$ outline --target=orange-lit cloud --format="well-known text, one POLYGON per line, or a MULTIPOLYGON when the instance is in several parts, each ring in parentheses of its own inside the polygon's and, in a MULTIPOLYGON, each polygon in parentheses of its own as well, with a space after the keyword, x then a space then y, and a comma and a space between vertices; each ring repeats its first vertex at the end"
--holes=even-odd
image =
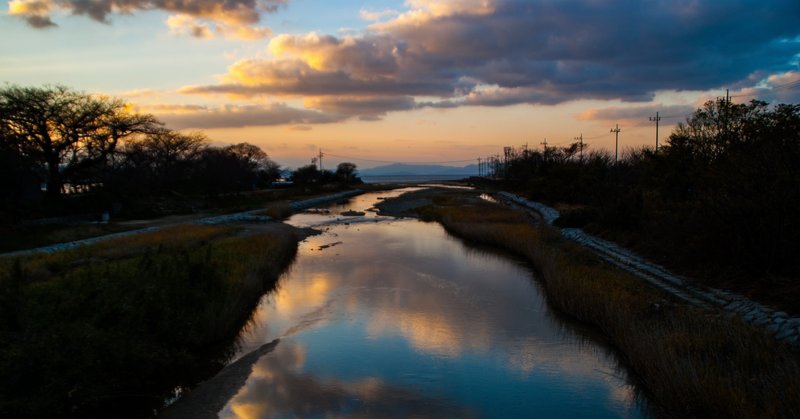
POLYGON ((288 416, 294 417, 397 417, 398 405, 402 403, 402 412, 411 417, 433 418, 438 417, 476 417, 465 407, 456 405, 433 398, 411 387, 400 386, 372 377, 364 377, 346 381, 333 378, 317 377, 303 372, 298 365, 298 353, 306 352, 300 345, 289 342, 282 342, 273 353, 263 357, 254 366, 253 373, 247 383, 219 414, 219 418, 230 419, 236 418, 247 419, 288 416), (369 406, 368 411, 353 408, 353 400, 358 400, 360 406, 369 406))
POLYGON ((171 128, 180 129, 188 129, 233 128, 259 126, 293 125, 323 124, 343 121, 346 116, 307 109, 298 109, 283 103, 276 103, 268 105, 227 105, 216 107, 211 107, 200 105, 185 105, 159 104, 136 107, 138 111, 152 113, 171 128))
POLYGON ((271 34, 270 29, 258 27, 263 12, 274 13, 289 0, 230 0, 222 2, 211 0, 185 0, 181 1, 163 0, 96 0, 92 1, 72 0, 10 0, 9 5, 9 14, 26 20, 31 26, 39 28, 57 26, 52 17, 54 13, 61 12, 73 15, 85 15, 99 22, 108 23, 110 15, 119 14, 131 14, 144 11, 159 10, 176 14, 169 17, 167 23, 171 30, 176 33, 187 34, 200 38, 209 38, 217 34, 228 38, 245 39, 257 39, 271 34))
POLYGON ((169 17, 166 22, 168 27, 173 34, 180 35, 188 35, 196 38, 211 39, 218 37, 222 37, 227 39, 254 40, 269 37, 272 33, 271 29, 267 28, 247 26, 210 21, 206 19, 197 18, 187 14, 177 14, 169 17))
POLYGON ((651 5, 575 0, 556 2, 508 0, 407 0, 407 10, 399 14, 362 11, 364 19, 389 19, 370 26, 363 34, 339 36, 311 33, 304 35, 280 35, 271 40, 267 49, 273 57, 246 59, 232 64, 220 84, 185 87, 181 92, 196 94, 218 93, 245 96, 285 96, 305 98, 308 105, 320 109, 335 110, 364 119, 377 119, 385 113, 426 107, 501 106, 520 104, 552 105, 578 100, 615 100, 625 102, 651 102, 661 91, 708 90, 743 81, 759 69, 787 66, 800 49, 800 33, 794 21, 775 11, 783 8, 791 15, 800 15, 800 6, 785 0, 777 7, 749 0, 726 2, 726 13, 747 18, 755 13, 765 18, 738 28, 718 24, 719 11, 713 2, 694 2, 689 9, 668 2, 651 5), (627 21, 628 25, 610 25, 609 21, 627 21))

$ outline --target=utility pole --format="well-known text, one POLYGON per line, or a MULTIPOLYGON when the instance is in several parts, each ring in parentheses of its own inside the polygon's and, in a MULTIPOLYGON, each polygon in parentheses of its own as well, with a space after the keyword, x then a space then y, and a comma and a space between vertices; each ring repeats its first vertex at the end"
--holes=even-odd
POLYGON ((544 151, 546 154, 547 150, 547 139, 545 138, 543 142, 539 144, 542 144, 544 148, 544 151))
POLYGON ((622 131, 616 123, 615 128, 610 129, 610 132, 615 133, 616 138, 615 145, 615 165, 618 161, 618 143, 619 133, 622 131))
POLYGON ((656 153, 658 151, 659 141, 659 137, 658 133, 659 127, 659 122, 661 119, 660 115, 659 117, 659 112, 656 112, 656 116, 655 117, 651 117, 648 119, 652 122, 656 122, 656 144, 655 149, 656 153))
POLYGON ((580 159, 582 162, 583 156, 583 147, 584 149, 583 140, 582 132, 579 137, 575 137, 574 139, 579 141, 579 147, 580 159))
POLYGON ((481 157, 477 158, 478 164, 478 176, 481 177, 482 175, 482 170, 481 161, 481 157))
POLYGON ((323 157, 324 155, 320 147, 318 156, 319 168, 320 172, 324 171, 323 170, 323 157))

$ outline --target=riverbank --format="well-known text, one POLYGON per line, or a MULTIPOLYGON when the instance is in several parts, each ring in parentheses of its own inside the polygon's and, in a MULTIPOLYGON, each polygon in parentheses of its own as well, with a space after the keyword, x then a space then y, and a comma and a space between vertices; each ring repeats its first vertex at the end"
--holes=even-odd
MULTIPOLYGON (((155 230, 180 224, 193 223, 206 223, 210 220, 238 215, 244 216, 257 214, 269 216, 276 219, 281 219, 302 208, 297 206, 303 203, 317 204, 319 199, 341 199, 350 195, 361 193, 360 189, 306 191, 298 189, 274 189, 235 194, 206 199, 183 197, 175 197, 151 203, 152 211, 147 213, 136 212, 132 214, 112 215, 110 220, 102 221, 101 214, 56 217, 34 220, 26 220, 12 219, 0 220, 0 254, 21 255, 38 248, 54 246, 58 250, 63 250, 56 246, 63 243, 92 243, 94 239, 100 237, 122 236, 155 230)), ((381 189, 387 187, 382 185, 365 185, 364 189, 381 189)))
POLYGON ((237 223, 221 225, 186 224, 47 254, 0 259, 0 377, 0 417, 148 417, 176 387, 190 386, 213 374, 225 364, 234 339, 263 294, 276 286, 278 277, 294 258, 298 242, 313 232, 277 223, 237 223))
POLYGON ((428 190, 410 194, 391 201, 385 201, 377 207, 385 214, 407 216, 414 213, 422 219, 439 222, 452 234, 473 242, 499 247, 528 259, 538 269, 551 304, 563 312, 600 329, 623 354, 629 367, 637 376, 656 404, 677 417, 799 417, 800 410, 800 357, 792 347, 777 341, 763 331, 715 309, 700 309, 673 299, 667 294, 642 282, 628 273, 603 263, 592 254, 543 225, 536 225, 523 213, 480 199, 477 192, 450 191, 440 192, 428 190))

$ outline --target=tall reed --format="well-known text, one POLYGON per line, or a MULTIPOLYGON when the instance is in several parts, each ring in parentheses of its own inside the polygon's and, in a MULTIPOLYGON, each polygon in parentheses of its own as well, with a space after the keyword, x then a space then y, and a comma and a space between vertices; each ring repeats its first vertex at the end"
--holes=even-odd
POLYGON ((738 319, 715 310, 702 310, 672 300, 669 296, 627 273, 603 263, 586 250, 562 237, 549 227, 533 224, 520 213, 494 204, 477 202, 472 198, 459 198, 452 195, 437 198, 434 205, 419 209, 422 218, 438 221, 452 234, 474 242, 499 247, 528 259, 538 271, 552 305, 563 312, 600 329, 622 353, 625 362, 650 396, 651 401, 676 417, 763 418, 800 418, 800 357, 796 350, 738 319))
POLYGON ((62 417, 70 414, 82 417, 146 417, 177 386, 189 386, 208 376, 224 364, 236 336, 262 295, 275 286, 278 276, 294 257, 298 238, 288 229, 246 234, 236 227, 204 226, 182 226, 159 232, 110 241, 54 254, 0 261, 0 413, 0 417, 62 417))

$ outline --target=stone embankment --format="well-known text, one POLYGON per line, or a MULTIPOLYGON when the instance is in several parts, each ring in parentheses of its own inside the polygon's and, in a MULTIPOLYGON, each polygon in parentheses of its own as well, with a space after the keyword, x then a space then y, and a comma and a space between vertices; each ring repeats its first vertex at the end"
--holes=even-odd
MULTIPOLYGON (((582 245, 592 251, 605 261, 631 273, 681 300, 699 307, 710 308, 715 307, 731 314, 740 316, 744 321, 767 329, 779 340, 787 342, 800 347, 800 318, 791 316, 784 312, 776 310, 730 291, 694 286, 683 277, 670 272, 666 268, 648 261, 631 251, 606 240, 591 235, 577 228, 563 228, 559 230, 562 235, 582 245)), ((532 211, 546 223, 550 225, 559 217, 558 211, 541 203, 529 200, 507 192, 498 192, 498 198, 532 211)))
MULTIPOLYGON (((122 232, 63 243, 54 244, 42 247, 0 254, 0 257, 10 257, 25 256, 34 254, 53 253, 62 251, 81 246, 119 238, 157 231, 177 224, 156 226, 122 232)), ((264 208, 241 212, 202 218, 189 223, 215 225, 239 222, 265 222, 272 221, 271 217, 258 214, 264 212, 264 208)), ((294 212, 346 199, 364 192, 360 190, 353 190, 292 202, 288 205, 294 212)))

